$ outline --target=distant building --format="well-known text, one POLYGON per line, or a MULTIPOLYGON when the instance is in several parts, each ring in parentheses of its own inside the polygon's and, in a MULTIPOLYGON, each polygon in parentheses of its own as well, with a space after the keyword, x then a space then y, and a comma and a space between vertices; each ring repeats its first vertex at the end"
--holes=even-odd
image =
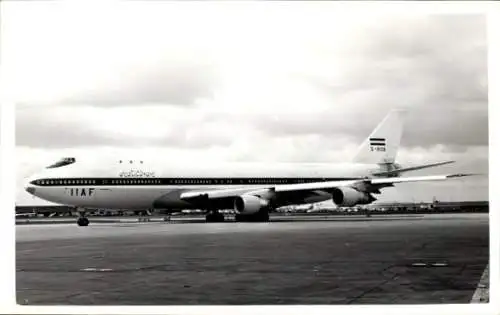
POLYGON ((420 203, 378 203, 370 205, 370 209, 374 211, 395 212, 489 212, 489 201, 473 201, 451 202, 447 202, 439 201, 434 199, 432 203, 418 202, 420 203))
POLYGON ((49 206, 45 205, 43 206, 16 206, 15 210, 17 215, 18 214, 29 213, 33 213, 41 215, 48 216, 54 213, 57 214, 70 214, 75 210, 73 207, 56 205, 54 206, 49 206))

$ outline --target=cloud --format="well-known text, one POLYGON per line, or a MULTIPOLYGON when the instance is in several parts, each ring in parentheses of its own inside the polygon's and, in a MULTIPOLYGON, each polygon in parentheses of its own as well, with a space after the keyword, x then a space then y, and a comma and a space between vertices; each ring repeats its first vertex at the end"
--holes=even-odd
POLYGON ((487 61, 487 45, 485 20, 483 16, 444 16, 440 15, 416 19, 395 20, 375 26, 371 29, 358 35, 359 45, 345 52, 345 65, 325 69, 319 74, 308 73, 302 77, 327 95, 332 105, 327 110, 309 115, 285 116, 280 118, 285 128, 269 124, 275 130, 280 129, 283 133, 303 130, 319 134, 334 134, 334 130, 351 135, 359 140, 393 107, 411 108, 405 133, 403 145, 428 147, 438 144, 447 144, 453 146, 487 145, 488 134, 487 61))
POLYGON ((137 116, 137 107, 123 107, 119 109, 101 108, 90 106, 66 106, 50 107, 49 112, 44 106, 17 106, 16 111, 17 122, 16 127, 16 145, 37 148, 57 148, 114 146, 121 147, 131 147, 164 146, 187 148, 205 148, 213 146, 228 145, 233 140, 231 135, 224 132, 225 124, 202 120, 195 114, 191 116, 177 116, 179 110, 174 107, 156 106, 148 106, 144 105, 141 110, 145 117, 137 116), (189 128, 194 124, 198 124, 198 128, 189 128))
POLYGON ((349 160, 359 144, 393 107, 410 108, 399 158, 406 162, 461 158, 469 161, 479 154, 484 164, 488 156, 488 101, 486 20, 484 16, 466 15, 357 16, 340 11, 316 10, 295 11, 288 9, 266 11, 227 9, 188 10, 184 7, 174 8, 166 4, 135 6, 131 4, 99 10, 62 9, 55 4, 41 6, 38 10, 9 6, 2 50, 5 77, 11 97, 19 101, 16 111, 16 142, 29 165, 34 157, 49 154, 54 159, 72 152, 112 152, 114 156, 141 151, 179 161, 254 161, 329 162, 349 160), (312 12, 315 19, 305 19, 312 12))
MULTIPOLYGON (((487 83, 485 18, 476 15, 452 16, 440 15, 405 19, 388 19, 382 23, 346 23, 354 32, 354 39, 344 45, 338 44, 349 32, 339 30, 337 23, 313 25, 319 32, 306 36, 302 31, 291 39, 282 28, 248 30, 242 23, 233 25, 243 35, 254 33, 262 36, 235 40, 244 47, 221 42, 211 33, 196 33, 197 29, 190 29, 184 37, 168 31, 161 31, 159 21, 150 22, 166 39, 160 42, 148 32, 147 40, 140 39, 136 30, 131 37, 118 36, 118 48, 113 48, 113 54, 104 51, 96 65, 112 64, 93 84, 81 84, 78 91, 67 97, 55 99, 53 105, 31 103, 18 112, 17 142, 22 145, 63 147, 69 145, 123 145, 139 143, 143 145, 202 145, 212 134, 214 143, 229 144, 233 141, 227 135, 235 135, 242 128, 248 133, 264 134, 269 138, 291 135, 310 135, 349 138, 354 142, 360 142, 386 114, 392 107, 405 107, 411 109, 402 145, 429 147, 443 143, 458 151, 469 145, 487 145, 488 120, 487 111, 487 83), (223 135, 205 130, 207 119, 231 129, 219 130, 223 135), (136 55, 130 55, 125 48, 131 48, 130 37, 149 46, 134 49, 136 55), (284 34, 282 46, 268 40, 284 34), (112 111, 97 110, 103 107, 117 107, 112 111), (54 119, 64 113, 64 119, 54 119), (182 110, 171 110, 178 105, 182 110), (126 56, 119 54, 121 48, 126 56)), ((104 34, 114 34, 115 28, 103 30, 104 34)), ((119 26, 125 19, 117 19, 119 26)))
POLYGON ((173 62, 169 65, 163 67, 160 59, 157 66, 152 69, 140 69, 138 73, 134 72, 126 72, 116 79, 116 82, 109 82, 107 88, 103 89, 102 85, 92 86, 84 91, 71 96, 60 101, 61 104, 75 105, 88 104, 95 106, 109 106, 140 105, 152 103, 163 103, 179 105, 193 105, 197 99, 212 97, 212 92, 214 88, 213 84, 216 79, 213 68, 208 64, 182 63, 173 62))

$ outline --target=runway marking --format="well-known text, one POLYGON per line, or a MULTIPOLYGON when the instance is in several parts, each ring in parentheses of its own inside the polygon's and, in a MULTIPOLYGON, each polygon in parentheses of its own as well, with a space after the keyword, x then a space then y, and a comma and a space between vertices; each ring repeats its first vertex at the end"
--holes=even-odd
POLYGON ((444 263, 445 262, 441 263, 435 263, 431 264, 432 266, 441 267, 448 266, 448 263, 444 263))
POLYGON ((434 262, 430 263, 422 262, 417 262, 410 265, 413 267, 445 267, 449 266, 449 263, 445 262, 434 262))
POLYGON ((81 269, 81 271, 85 271, 100 272, 106 272, 113 271, 113 269, 105 268, 83 268, 85 269, 81 269))
POLYGON ((415 267, 424 267, 428 265, 425 263, 412 263, 412 266, 415 267))
POLYGON ((489 303, 489 264, 488 264, 485 269, 483 273, 476 289, 472 297, 471 302, 472 303, 489 303))

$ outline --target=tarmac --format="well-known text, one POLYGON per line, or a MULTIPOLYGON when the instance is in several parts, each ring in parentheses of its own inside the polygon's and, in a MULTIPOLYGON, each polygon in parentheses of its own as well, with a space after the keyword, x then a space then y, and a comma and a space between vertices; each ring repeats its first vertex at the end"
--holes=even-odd
POLYGON ((18 305, 221 305, 340 304, 426 304, 487 302, 487 270, 489 254, 489 225, 488 214, 429 214, 431 215, 358 217, 348 216, 327 220, 302 220, 290 218, 267 223, 203 223, 173 224, 169 222, 150 222, 92 223, 87 227, 79 227, 73 224, 16 225, 16 288, 18 305))

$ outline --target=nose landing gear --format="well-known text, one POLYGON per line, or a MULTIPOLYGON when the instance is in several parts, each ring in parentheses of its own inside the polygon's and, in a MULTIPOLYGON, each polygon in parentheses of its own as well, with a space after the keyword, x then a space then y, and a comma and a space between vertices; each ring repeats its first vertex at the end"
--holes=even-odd
POLYGON ((78 216, 77 223, 78 226, 88 226, 90 222, 88 218, 86 217, 85 216, 85 210, 80 210, 79 208, 78 212, 78 216))
POLYGON ((80 226, 87 226, 89 225, 89 221, 88 218, 84 217, 81 217, 77 219, 77 225, 80 226))

